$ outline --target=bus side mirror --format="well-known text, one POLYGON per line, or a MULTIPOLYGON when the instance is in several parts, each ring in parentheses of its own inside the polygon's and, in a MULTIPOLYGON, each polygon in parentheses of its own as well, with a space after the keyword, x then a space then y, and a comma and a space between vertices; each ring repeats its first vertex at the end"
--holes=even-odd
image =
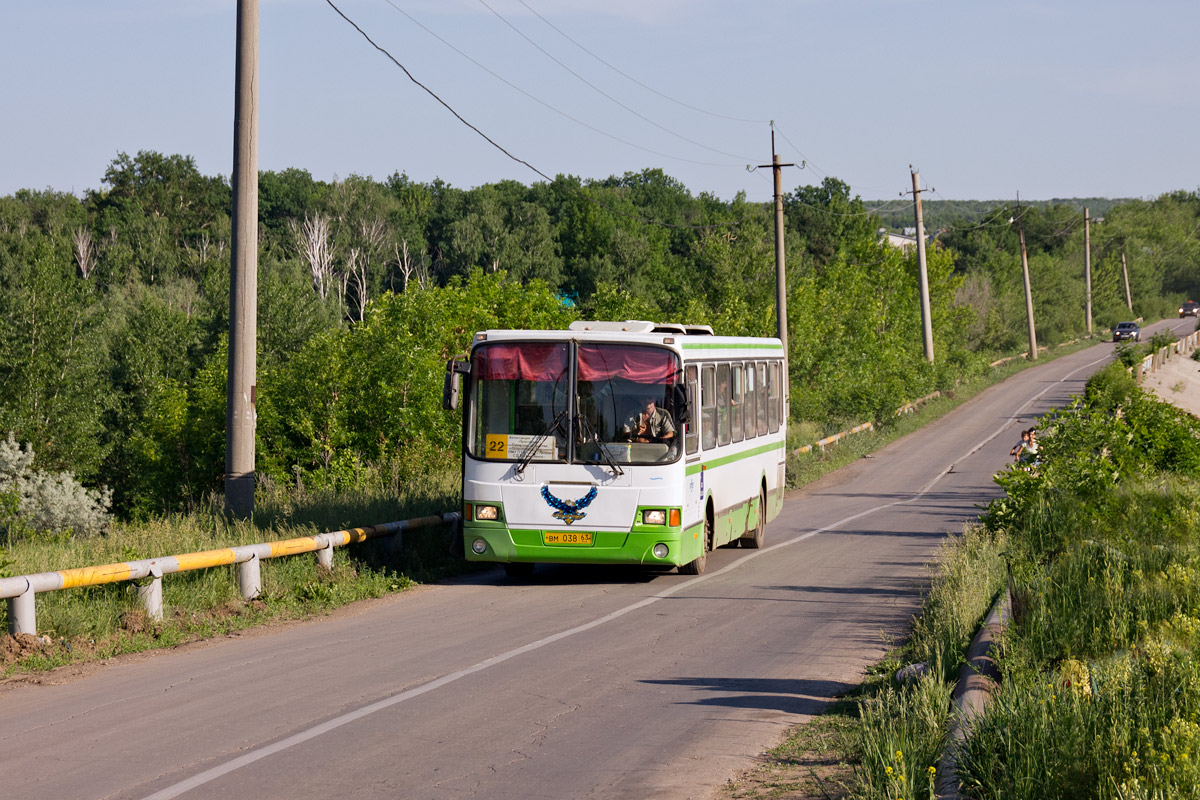
POLYGON ((442 405, 444 409, 453 410, 458 408, 461 391, 461 376, 470 373, 470 363, 466 356, 451 358, 447 363, 444 385, 442 405))

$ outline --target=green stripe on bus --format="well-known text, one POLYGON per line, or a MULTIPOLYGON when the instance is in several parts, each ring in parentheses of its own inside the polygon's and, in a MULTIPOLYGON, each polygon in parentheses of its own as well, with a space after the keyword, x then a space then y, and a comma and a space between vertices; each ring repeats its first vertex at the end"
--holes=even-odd
POLYGON ((784 448, 783 441, 764 445, 697 464, 693 464, 686 467, 685 474, 690 475, 697 473, 703 468, 710 469, 744 459, 784 448))
POLYGON ((684 343, 680 346, 685 350, 754 350, 758 349, 783 351, 782 345, 773 343, 684 343))

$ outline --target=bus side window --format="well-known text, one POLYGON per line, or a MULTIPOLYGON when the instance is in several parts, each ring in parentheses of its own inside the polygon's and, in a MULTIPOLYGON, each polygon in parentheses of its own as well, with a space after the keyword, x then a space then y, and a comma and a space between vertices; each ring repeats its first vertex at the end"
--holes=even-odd
POLYGON ((723 445, 729 444, 731 440, 730 403, 731 394, 730 383, 730 365, 726 363, 718 364, 716 369, 717 383, 717 420, 718 444, 723 445))
POLYGON ((779 404, 780 390, 781 386, 780 381, 780 366, 778 362, 770 364, 769 399, 769 424, 770 432, 774 433, 778 431, 780 426, 779 404))
POLYGON ((705 450, 715 447, 716 443, 716 398, 714 368, 711 364, 701 368, 701 431, 702 445, 705 450))
POLYGON ((742 364, 734 364, 731 368, 731 387, 732 391, 731 402, 732 441, 738 442, 743 440, 743 402, 744 392, 743 369, 742 364))
POLYGON ((747 362, 745 366, 746 377, 745 382, 744 422, 745 438, 752 439, 757 435, 755 418, 756 410, 756 370, 754 362, 747 362))
POLYGON ((701 408, 698 399, 699 392, 698 377, 698 369, 694 366, 688 366, 686 370, 686 382, 689 411, 689 418, 686 425, 685 446, 688 455, 697 452, 699 445, 699 432, 697 426, 699 419, 694 410, 701 408))
POLYGON ((769 382, 769 376, 767 365, 763 362, 758 362, 757 369, 759 379, 757 403, 757 429, 759 435, 765 435, 768 431, 768 399, 770 395, 769 382))

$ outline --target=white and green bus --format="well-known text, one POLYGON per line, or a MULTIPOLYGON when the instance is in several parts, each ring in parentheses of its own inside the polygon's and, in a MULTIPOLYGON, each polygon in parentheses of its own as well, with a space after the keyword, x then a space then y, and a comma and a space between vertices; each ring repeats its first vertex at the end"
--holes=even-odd
POLYGON ((734 542, 753 549, 763 545, 765 524, 779 514, 784 494, 787 405, 785 354, 779 339, 715 336, 709 327, 633 322, 573 322, 567 331, 489 330, 475 335, 469 354, 448 362, 444 406, 463 407, 463 547, 468 560, 502 562, 511 576, 527 575, 537 563, 674 565, 687 574, 703 573, 710 550, 734 542))

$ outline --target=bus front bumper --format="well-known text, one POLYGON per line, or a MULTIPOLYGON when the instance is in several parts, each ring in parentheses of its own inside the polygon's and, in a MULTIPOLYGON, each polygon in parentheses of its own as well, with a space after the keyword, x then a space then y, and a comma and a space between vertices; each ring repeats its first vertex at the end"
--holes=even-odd
POLYGON ((466 524, 463 530, 465 555, 471 561, 583 564, 631 564, 676 566, 695 559, 693 538, 698 542, 702 530, 701 526, 685 530, 679 527, 663 526, 648 530, 617 531, 574 530, 570 529, 540 530, 509 529, 502 526, 466 524))

